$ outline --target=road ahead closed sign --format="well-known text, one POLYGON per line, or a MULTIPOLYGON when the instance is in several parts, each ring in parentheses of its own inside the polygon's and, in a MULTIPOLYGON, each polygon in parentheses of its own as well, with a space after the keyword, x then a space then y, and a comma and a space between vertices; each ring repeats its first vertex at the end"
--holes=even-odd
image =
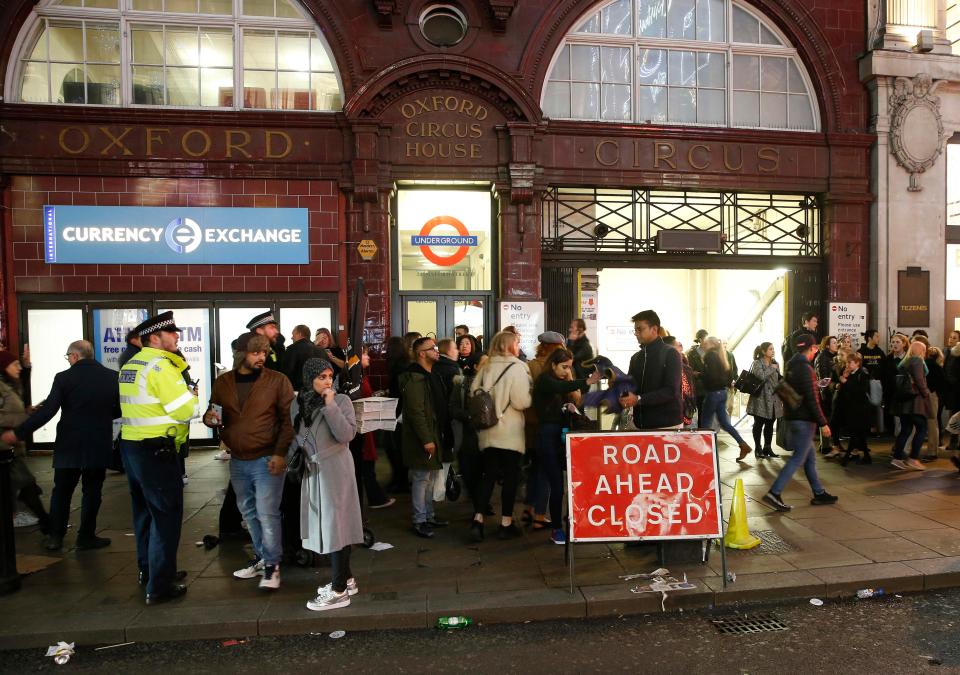
POLYGON ((722 538, 722 526, 716 466, 715 436, 710 432, 626 432, 597 434, 567 434, 568 494, 571 523, 571 541, 621 541, 722 538))

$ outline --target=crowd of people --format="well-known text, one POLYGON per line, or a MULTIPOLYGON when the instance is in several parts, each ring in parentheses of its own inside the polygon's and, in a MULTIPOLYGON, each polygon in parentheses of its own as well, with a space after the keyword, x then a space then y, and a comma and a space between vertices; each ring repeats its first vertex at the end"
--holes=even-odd
MULTIPOLYGON (((237 579, 255 579, 264 590, 280 587, 280 567, 304 551, 331 556, 331 580, 306 605, 316 611, 346 607, 359 588, 350 566, 351 547, 364 542, 363 508, 388 508, 397 502, 390 494, 410 492, 412 534, 428 539, 450 523, 434 510, 438 495, 459 479, 473 508, 466 536, 478 544, 488 536, 487 519, 497 516, 495 537, 508 540, 522 535, 514 515, 532 531, 543 530, 554 544, 566 544, 563 512, 565 432, 598 427, 584 412, 583 396, 602 379, 583 319, 571 320, 566 335, 551 330, 540 334, 531 359, 521 349, 521 337, 511 325, 485 340, 459 325, 452 337, 437 338, 413 332, 388 338, 384 353, 389 396, 397 399, 397 428, 382 437, 392 473, 386 490, 376 479, 377 444, 372 433, 361 433, 344 382, 360 372, 360 396, 372 396, 367 349, 349 355, 326 328, 294 327, 288 347, 270 311, 254 317, 234 343, 234 366, 216 378, 208 402, 201 402, 179 346, 179 331, 171 311, 147 319, 131 331, 119 373, 97 363, 89 341, 71 342, 65 356, 71 367, 56 376, 49 395, 37 407, 25 407, 21 371, 30 361, 0 350, 0 445, 17 450, 11 476, 14 500, 29 510, 16 512, 17 524, 39 524, 48 551, 62 549, 74 489, 82 483, 83 497, 76 548, 99 549, 112 543, 95 532, 106 469, 125 471, 130 488, 139 572, 150 605, 186 594, 185 573, 175 565, 183 517, 183 490, 190 421, 197 419, 217 431, 230 463, 230 477, 220 519, 220 532, 247 531, 256 556, 233 574, 237 579), (22 460, 23 440, 62 411, 53 452, 54 486, 47 515, 34 477, 22 460), (114 443, 114 419, 121 421, 119 440, 114 443), (501 486, 498 504, 492 503, 497 483, 501 486)), ((803 466, 815 505, 836 503, 817 476, 817 439, 825 458, 871 464, 870 437, 890 431, 894 437, 892 467, 922 472, 924 462, 946 449, 959 470, 960 332, 951 333, 945 350, 934 347, 924 332, 892 335, 888 354, 879 347, 880 334, 870 329, 856 351, 850 336, 816 336, 818 320, 812 313, 779 347, 765 341, 756 347, 749 370, 739 372, 732 351, 719 339, 700 329, 689 351, 663 327, 655 310, 645 310, 632 317, 639 348, 628 367, 630 386, 617 393, 623 412, 614 425, 625 430, 723 429, 737 445, 736 461, 775 459, 774 442, 791 453, 763 500, 777 510, 790 510, 780 495, 795 471, 803 466), (731 421, 728 401, 738 390, 748 395, 747 413, 753 417, 752 448, 731 421)))

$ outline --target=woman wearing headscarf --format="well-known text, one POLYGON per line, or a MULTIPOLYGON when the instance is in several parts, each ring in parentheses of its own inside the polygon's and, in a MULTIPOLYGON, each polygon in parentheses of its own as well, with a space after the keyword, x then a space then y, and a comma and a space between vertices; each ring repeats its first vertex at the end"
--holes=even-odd
POLYGON ((296 443, 303 451, 305 468, 301 489, 301 536, 304 548, 320 554, 329 554, 332 571, 332 583, 317 588, 317 597, 307 602, 307 609, 319 611, 349 606, 351 596, 359 592, 350 568, 350 545, 363 542, 363 526, 353 459, 349 444, 356 434, 357 426, 352 402, 348 396, 336 393, 333 388, 334 368, 327 360, 312 358, 305 362, 303 370, 303 388, 292 411, 296 424, 296 443))

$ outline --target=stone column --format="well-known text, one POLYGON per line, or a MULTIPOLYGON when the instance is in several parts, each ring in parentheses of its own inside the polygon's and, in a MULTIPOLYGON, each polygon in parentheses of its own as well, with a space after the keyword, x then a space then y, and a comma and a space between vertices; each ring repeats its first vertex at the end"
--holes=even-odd
MULTIPOLYGON (((887 333, 895 328, 911 331, 916 328, 926 329, 935 343, 939 343, 944 327, 946 163, 941 157, 946 141, 936 86, 928 74, 920 73, 913 76, 878 75, 869 83, 872 93, 877 140, 872 159, 876 199, 872 220, 874 245, 871 271, 878 328, 887 333), (930 317, 928 326, 898 326, 898 272, 916 266, 930 272, 930 317)), ((873 66, 885 67, 883 53, 875 53, 873 66)), ((922 67, 922 61, 916 61, 912 68, 922 67)))

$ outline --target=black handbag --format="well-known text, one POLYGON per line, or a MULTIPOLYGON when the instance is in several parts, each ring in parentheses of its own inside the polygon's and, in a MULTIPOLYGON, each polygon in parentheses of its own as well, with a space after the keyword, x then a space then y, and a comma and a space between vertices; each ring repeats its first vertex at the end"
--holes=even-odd
POLYGON ((445 494, 447 501, 456 502, 460 497, 462 490, 461 482, 459 477, 454 470, 453 466, 448 468, 445 485, 445 494))
POLYGON ((736 390, 752 396, 760 394, 764 385, 764 381, 753 373, 743 370, 733 385, 736 390))
POLYGON ((306 472, 306 465, 307 459, 305 449, 298 443, 293 449, 288 452, 287 459, 287 474, 290 479, 296 482, 301 482, 306 472))

